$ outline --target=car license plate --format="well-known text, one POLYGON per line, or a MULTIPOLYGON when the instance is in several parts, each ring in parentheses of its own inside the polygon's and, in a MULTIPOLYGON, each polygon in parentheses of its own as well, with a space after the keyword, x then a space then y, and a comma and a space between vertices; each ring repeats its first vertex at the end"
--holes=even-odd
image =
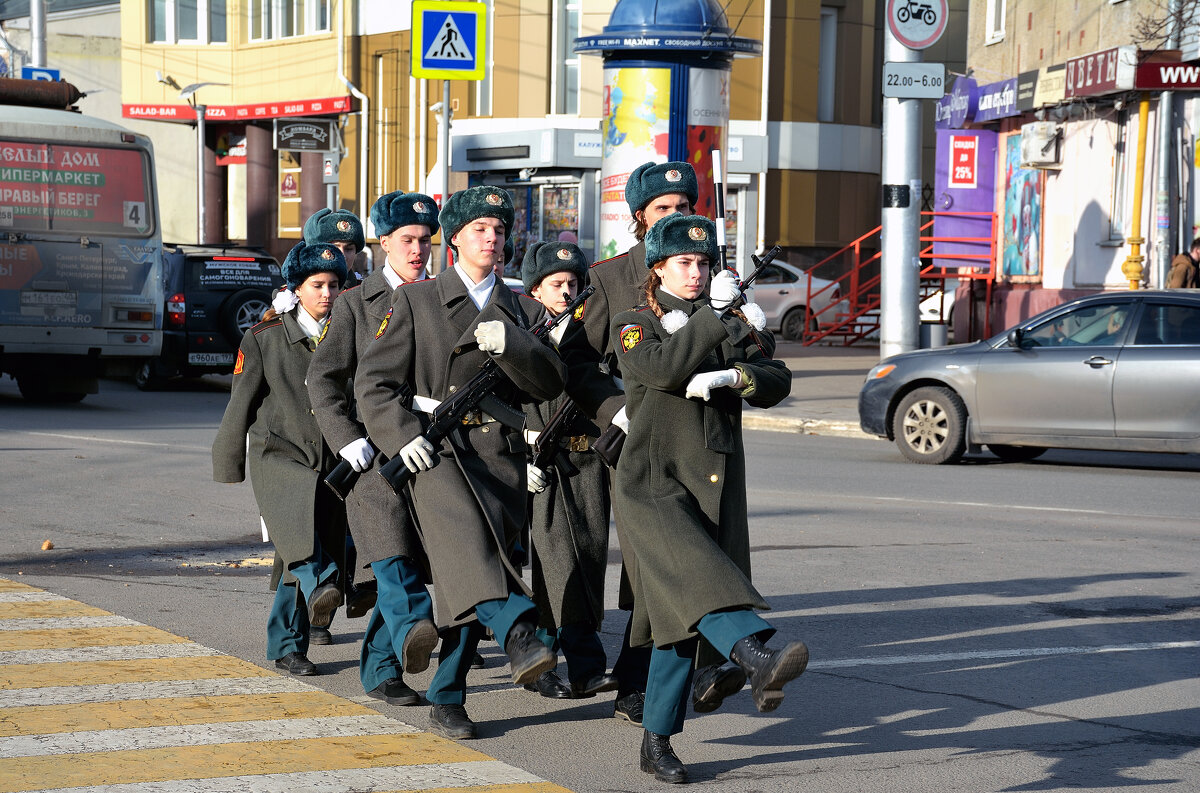
POLYGON ((234 364, 234 353, 193 353, 188 353, 188 363, 196 365, 213 365, 234 364))

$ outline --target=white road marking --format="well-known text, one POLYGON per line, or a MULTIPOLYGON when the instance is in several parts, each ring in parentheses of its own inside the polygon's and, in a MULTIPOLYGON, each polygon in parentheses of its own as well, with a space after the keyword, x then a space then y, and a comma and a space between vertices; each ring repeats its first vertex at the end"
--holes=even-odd
POLYGON ((420 733, 417 728, 382 715, 377 715, 206 723, 180 726, 168 725, 163 726, 0 737, 0 757, 8 758, 97 752, 146 750, 163 748, 266 741, 280 741, 340 737, 420 733))
POLYGON ((17 664, 84 662, 112 660, 169 658, 216 656, 222 654, 217 651, 194 643, 156 644, 107 646, 60 649, 38 649, 11 651, 0 651, 0 665, 17 664))
POLYGON ((48 592, 40 591, 14 591, 10 592, 0 592, 0 603, 29 602, 62 601, 66 601, 70 599, 68 598, 48 592))
MULTIPOLYGON (((289 677, 268 675, 261 677, 196 679, 71 686, 53 686, 5 690, 0 701, 0 713, 7 707, 19 707, 79 704, 83 703, 151 699, 314 692, 322 690, 289 677)), ((364 696, 362 704, 372 704, 378 701, 364 696)))
POLYGON ((107 445, 114 444, 163 448, 175 450, 200 451, 210 452, 210 447, 185 445, 167 442, 153 442, 129 440, 92 436, 24 430, 16 432, 29 435, 95 443, 107 445))
POLYGON ((1082 655, 1107 653, 1200 648, 1200 641, 1178 641, 1174 642, 1156 642, 1121 645, 1049 647, 950 653, 943 653, 897 656, 888 656, 809 662, 808 669, 829 669, 868 666, 931 663, 971 660, 985 660, 1062 655, 1082 655))
POLYGON ((513 784, 530 784, 544 781, 525 771, 495 760, 304 772, 264 775, 253 775, 197 780, 185 780, 105 785, 33 791, 27 793, 293 793, 297 791, 321 791, 325 793, 369 793, 383 791, 513 784))
POLYGON ((0 631, 67 629, 81 629, 107 627, 127 627, 140 626, 144 624, 127 618, 114 615, 103 616, 24 618, 0 619, 0 631))

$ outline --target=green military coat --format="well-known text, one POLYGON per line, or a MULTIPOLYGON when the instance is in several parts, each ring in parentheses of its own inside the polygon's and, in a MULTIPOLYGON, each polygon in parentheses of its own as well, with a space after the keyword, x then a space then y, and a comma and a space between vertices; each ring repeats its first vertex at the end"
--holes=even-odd
POLYGON ((664 311, 678 310, 689 316, 686 325, 670 334, 648 307, 617 314, 610 329, 625 385, 630 428, 615 478, 615 502, 622 520, 616 525, 623 552, 637 561, 630 571, 635 600, 631 644, 665 647, 696 635, 696 624, 705 614, 725 608, 768 608, 751 582, 744 456, 741 427, 741 400, 757 407, 771 407, 790 394, 791 376, 785 365, 768 357, 743 321, 731 315, 721 320, 710 308, 706 297, 690 303, 658 290, 657 296, 664 311), (732 368, 739 368, 749 385, 737 392, 729 388, 714 389, 709 402, 683 396, 694 373, 732 368))
MULTIPOLYGON (((406 384, 415 395, 441 401, 472 378, 489 354, 479 350, 473 331, 481 321, 500 320, 506 324, 505 351, 495 359, 511 382, 500 387, 495 394, 510 405, 550 399, 562 392, 566 370, 555 351, 525 330, 542 309, 539 303, 518 296, 498 281, 482 311, 475 308, 458 273, 449 268, 434 278, 397 289, 386 329, 364 352, 354 380, 359 413, 376 447, 391 459, 426 428, 429 416, 406 409, 398 392, 406 384)), ((472 620, 474 606, 482 601, 506 598, 511 590, 529 592, 509 557, 526 519, 526 462, 524 441, 519 432, 494 422, 457 428, 439 452, 440 464, 413 477, 409 492, 437 594, 438 621, 444 627, 472 620)))
MULTIPOLYGON (((373 342, 391 306, 393 291, 380 270, 369 275, 360 286, 342 292, 335 301, 325 333, 312 358, 307 377, 309 393, 317 422, 333 453, 367 434, 354 406, 351 381, 358 363, 369 344, 373 342)), ((347 518, 357 551, 358 564, 366 568, 370 563, 397 556, 421 559, 420 545, 406 499, 398 499, 378 472, 377 465, 362 473, 346 500, 347 518)))
POLYGON ((332 520, 317 520, 318 488, 325 488, 321 481, 337 462, 323 439, 313 413, 305 380, 314 344, 295 319, 295 312, 304 309, 297 307, 282 316, 253 326, 242 338, 234 371, 231 395, 212 447, 214 481, 228 483, 243 482, 248 468, 255 497, 270 538, 285 566, 313 558, 317 538, 324 552, 343 564, 345 543, 345 513, 334 507, 332 520))

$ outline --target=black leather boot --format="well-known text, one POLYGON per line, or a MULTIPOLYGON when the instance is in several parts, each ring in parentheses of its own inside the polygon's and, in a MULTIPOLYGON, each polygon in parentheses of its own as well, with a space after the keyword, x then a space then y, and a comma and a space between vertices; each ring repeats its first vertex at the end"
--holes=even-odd
POLYGON ((753 699, 759 712, 771 712, 781 704, 783 697, 782 686, 801 674, 807 666, 809 655, 806 645, 802 642, 791 642, 781 650, 770 649, 755 637, 751 636, 738 641, 733 647, 730 654, 731 659, 745 671, 751 685, 753 699))
POLYGON ((544 672, 552 670, 557 662, 556 655, 536 637, 534 626, 528 623, 516 623, 511 628, 504 644, 504 648, 509 660, 514 683, 521 685, 531 684, 544 672))
POLYGON ((644 734, 640 752, 640 765, 642 772, 653 773, 656 779, 668 783, 685 783, 688 778, 687 770, 675 754, 670 744, 669 736, 659 735, 646 730, 644 734))
POLYGON ((716 710, 722 703, 724 699, 740 691, 746 682, 746 673, 737 665, 712 665, 701 668, 695 675, 692 694, 693 707, 696 713, 707 713, 716 710))

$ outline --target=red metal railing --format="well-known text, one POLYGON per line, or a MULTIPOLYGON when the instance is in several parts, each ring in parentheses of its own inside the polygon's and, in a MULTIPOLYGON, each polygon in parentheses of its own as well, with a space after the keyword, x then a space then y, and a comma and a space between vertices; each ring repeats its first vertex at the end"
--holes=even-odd
MULTIPOLYGON (((805 330, 802 343, 809 345, 826 338, 839 338, 846 347, 878 331, 881 300, 881 279, 880 226, 869 231, 807 270, 805 330), (832 282, 817 289, 813 289, 813 276, 832 282)), ((977 212, 922 212, 920 244, 922 299, 935 293, 939 281, 944 296, 946 280, 984 281, 983 324, 985 338, 990 334, 990 300, 996 265, 997 218, 995 213, 977 212), (988 219, 988 236, 937 237, 932 233, 936 217, 951 217, 988 219), (934 246, 944 244, 979 246, 980 252, 934 253, 934 246), (933 265, 934 258, 963 263, 957 266, 933 265)), ((976 300, 968 300, 968 329, 976 326, 976 300)))

